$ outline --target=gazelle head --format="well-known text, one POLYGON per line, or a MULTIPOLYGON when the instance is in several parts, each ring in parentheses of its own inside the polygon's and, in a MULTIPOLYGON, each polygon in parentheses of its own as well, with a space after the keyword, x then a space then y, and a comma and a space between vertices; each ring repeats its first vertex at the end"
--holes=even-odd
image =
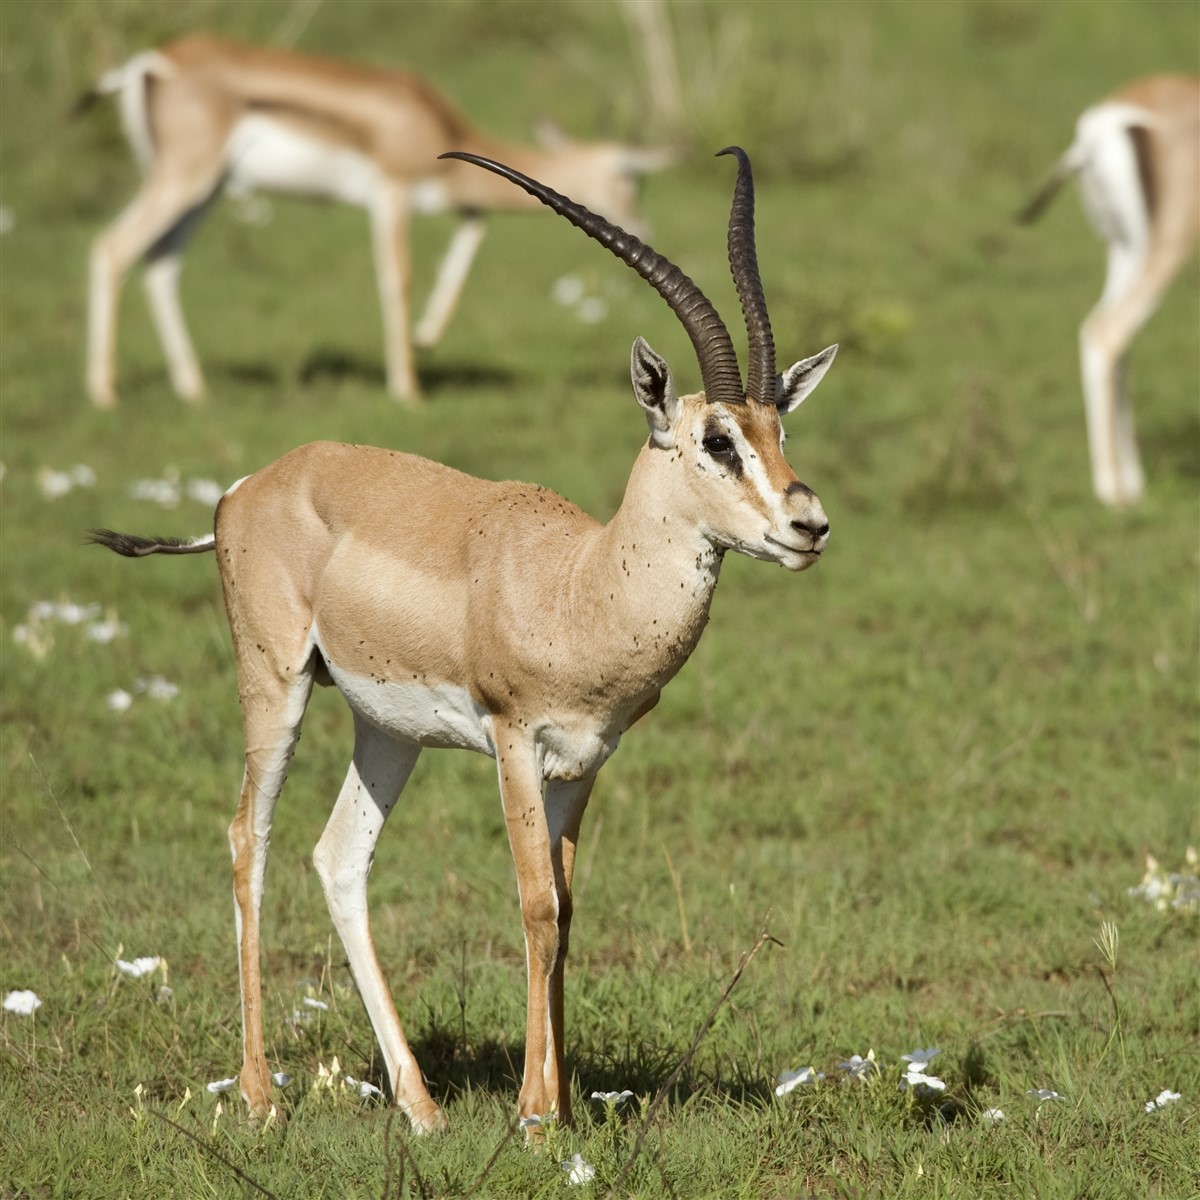
POLYGON ((678 396, 668 363, 638 336, 630 357, 634 393, 648 420, 651 446, 666 453, 677 474, 672 484, 677 496, 692 497, 691 515, 712 545, 800 570, 814 563, 828 544, 829 528, 820 500, 796 476, 784 457, 781 417, 795 409, 817 385, 834 359, 836 344, 776 374, 774 345, 755 250, 753 181, 748 156, 739 147, 720 151, 737 156, 739 167, 728 231, 729 260, 748 333, 748 377, 745 388, 731 337, 716 310, 690 278, 632 234, 549 187, 497 162, 457 151, 442 156, 467 160, 511 180, 595 239, 654 286, 680 320, 695 349, 704 389, 699 393, 678 396))

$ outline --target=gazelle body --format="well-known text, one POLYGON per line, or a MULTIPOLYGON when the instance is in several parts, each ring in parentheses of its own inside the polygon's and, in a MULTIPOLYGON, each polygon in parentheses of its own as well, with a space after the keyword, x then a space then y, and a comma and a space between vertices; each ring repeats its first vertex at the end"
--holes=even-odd
POLYGON ((1073 142, 1059 161, 1048 181, 1022 214, 1022 220, 1034 220, 1062 183, 1077 173, 1086 213, 1107 250, 1107 275, 1101 298, 1083 322, 1079 334, 1081 368, 1094 491, 1108 505, 1128 505, 1142 498, 1144 477, 1136 443, 1132 410, 1123 386, 1124 362, 1132 340, 1157 307, 1170 282, 1191 253, 1200 231, 1200 78, 1162 74, 1135 82, 1080 115, 1073 142))
POLYGON ((650 429, 616 515, 604 526, 555 494, 530 484, 485 482, 423 459, 388 450, 328 443, 304 446, 230 488, 217 508, 214 534, 186 543, 99 532, 94 539, 128 555, 216 550, 237 664, 247 754, 241 800, 231 828, 244 1020, 243 1094, 256 1114, 270 1110, 271 1085, 262 1036, 258 928, 267 848, 274 809, 313 683, 336 684, 354 713, 354 760, 314 857, 332 916, 381 1047, 393 1096, 419 1131, 445 1123, 412 1056, 372 944, 367 915, 366 879, 377 838, 423 746, 466 748, 494 756, 518 885, 527 953, 529 999, 520 1115, 571 1114, 563 1041, 563 972, 572 914, 571 881, 580 826, 597 771, 688 658, 704 628, 725 551, 734 550, 799 571, 817 561, 829 539, 822 505, 783 459, 781 417, 812 391, 832 360, 833 347, 778 375, 753 244, 753 194, 748 161, 739 149, 739 175, 730 227, 730 259, 750 334, 749 387, 744 392, 730 337, 711 305, 684 274, 635 238, 531 179, 483 158, 470 160, 508 177, 606 246, 651 283, 678 314, 698 353, 705 391, 678 397, 666 362, 638 337, 631 353, 633 387, 650 429))
POLYGON ((506 160, 634 229, 637 175, 664 165, 663 153, 611 143, 580 143, 558 136, 548 149, 507 145, 476 130, 426 82, 416 75, 195 36, 137 56, 103 77, 89 96, 117 93, 127 137, 145 174, 141 188, 131 204, 92 244, 87 379, 90 397, 100 408, 114 405, 117 308, 121 284, 129 268, 144 258, 147 295, 175 391, 189 401, 201 397, 205 384, 180 306, 178 285, 183 250, 200 217, 222 188, 237 192, 270 191, 355 205, 368 211, 384 329, 388 388, 397 398, 413 400, 419 392, 409 328, 409 221, 412 214, 454 211, 461 221, 440 266, 425 314, 414 329, 417 345, 436 344, 452 314, 481 241, 487 212, 537 208, 527 194, 437 155, 452 147, 506 160))

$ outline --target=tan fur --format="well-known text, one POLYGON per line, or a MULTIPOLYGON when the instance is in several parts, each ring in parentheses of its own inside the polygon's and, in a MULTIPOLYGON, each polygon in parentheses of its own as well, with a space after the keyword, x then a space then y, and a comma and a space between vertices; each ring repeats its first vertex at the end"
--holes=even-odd
POLYGON ((1050 178, 1025 211, 1024 220, 1034 219, 1065 180, 1078 173, 1089 217, 1107 248, 1107 277, 1103 294, 1078 331, 1094 491, 1100 500, 1111 505, 1135 504, 1143 494, 1144 480, 1134 432, 1132 408, 1122 385, 1125 357, 1134 338, 1158 306, 1170 283, 1193 251, 1200 231, 1200 78, 1178 75, 1156 75, 1127 85, 1081 116, 1075 139, 1050 178), (1137 178, 1120 166, 1122 149, 1132 157, 1137 178))
POLYGON ((572 911, 571 882, 580 825, 596 774, 626 729, 656 703, 660 691, 686 661, 705 627, 723 553, 729 547, 800 570, 816 561, 829 538, 823 509, 782 458, 779 414, 772 404, 721 405, 671 394, 634 466, 621 508, 604 526, 556 494, 531 484, 493 483, 396 451, 330 443, 306 445, 238 484, 217 508, 216 549, 236 656, 246 745, 246 769, 241 799, 230 832, 239 923, 244 1032, 242 1090, 254 1113, 268 1112, 272 1093, 261 1028, 259 913, 271 818, 313 681, 341 680, 355 714, 354 762, 314 857, 333 916, 384 1054, 393 1096, 419 1131, 445 1125, 411 1054, 371 941, 366 910, 366 874, 377 837, 423 745, 471 745, 495 756, 527 943, 529 1001, 519 1114, 572 1119, 563 1045, 563 975, 572 911), (732 432, 745 468, 739 472, 715 462, 702 443, 715 421, 732 432), (455 741, 436 708, 446 700, 477 724, 479 742, 455 741), (378 696, 384 717, 370 715, 378 696))
MULTIPOLYGON (((88 386, 93 403, 105 408, 115 404, 116 311, 122 279, 139 257, 148 258, 147 288, 175 389, 183 398, 197 400, 205 384, 179 308, 177 281, 183 248, 196 220, 227 176, 253 167, 253 148, 230 155, 231 138, 244 118, 259 118, 330 151, 348 151, 378 175, 351 201, 369 209, 384 325, 388 387, 398 398, 412 400, 419 394, 409 327, 409 217, 424 207, 445 207, 476 223, 475 237, 463 239, 459 256, 445 258, 426 314, 418 326, 419 344, 434 344, 442 334, 463 287, 480 235, 479 214, 502 210, 530 211, 539 206, 527 193, 457 160, 437 160, 446 150, 461 150, 501 159, 628 227, 637 226, 635 176, 665 164, 664 155, 611 143, 563 142, 548 151, 508 144, 476 130, 420 76, 195 35, 135 58, 107 89, 121 89, 128 121, 137 122, 144 105, 146 128, 129 134, 149 157, 146 179, 132 203, 96 240, 92 248, 88 386)), ((330 198, 343 181, 330 177, 289 190, 330 198)))

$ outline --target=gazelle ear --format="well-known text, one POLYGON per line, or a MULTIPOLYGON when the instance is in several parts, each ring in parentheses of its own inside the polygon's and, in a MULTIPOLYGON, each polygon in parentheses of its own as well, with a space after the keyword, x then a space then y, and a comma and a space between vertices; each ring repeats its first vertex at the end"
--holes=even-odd
POLYGON ((835 344, 815 355, 797 362, 776 378, 775 403, 781 415, 792 412, 814 390, 830 366, 839 346, 835 344))
POLYGON ((635 398, 646 414, 653 444, 667 450, 675 445, 674 428, 679 406, 668 363, 639 335, 633 344, 631 355, 631 376, 635 398))

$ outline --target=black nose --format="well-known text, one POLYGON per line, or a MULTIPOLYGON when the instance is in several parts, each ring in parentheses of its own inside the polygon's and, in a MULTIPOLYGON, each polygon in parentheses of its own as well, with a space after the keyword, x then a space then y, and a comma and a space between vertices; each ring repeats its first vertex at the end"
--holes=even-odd
POLYGON ((790 525, 799 532, 806 533, 818 539, 827 535, 829 531, 829 526, 827 522, 816 523, 799 520, 793 520, 790 525))

